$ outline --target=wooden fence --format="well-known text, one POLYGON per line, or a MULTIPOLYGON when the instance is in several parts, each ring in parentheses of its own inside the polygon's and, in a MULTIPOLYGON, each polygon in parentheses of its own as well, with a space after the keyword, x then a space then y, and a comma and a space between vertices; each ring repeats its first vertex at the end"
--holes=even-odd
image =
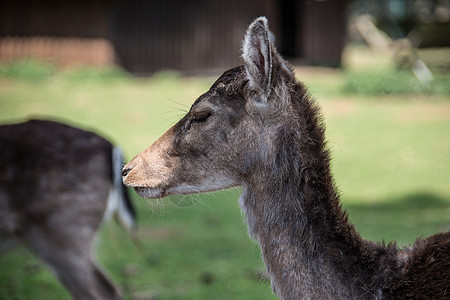
POLYGON ((224 69, 240 64, 240 50, 243 37, 248 24, 255 18, 262 15, 268 17, 271 31, 274 35, 278 50, 285 56, 297 64, 339 65, 341 52, 343 47, 345 23, 344 18, 345 0, 186 0, 67 0, 63 1, 49 0, 31 1, 33 0, 5 1, 0 0, 0 60, 7 60, 30 56, 54 61, 62 65, 85 64, 104 65, 116 63, 135 74, 147 74, 163 69, 171 69, 187 72, 224 69))
POLYGON ((135 73, 145 73, 150 70, 167 69, 174 69, 184 71, 193 71, 205 69, 220 69, 240 64, 239 53, 243 36, 248 25, 253 19, 259 16, 268 14, 273 25, 272 30, 277 30, 277 18, 275 2, 270 0, 246 1, 235 0, 223 1, 216 0, 208 1, 197 0, 185 1, 151 1, 142 0, 123 3, 125 4, 118 9, 113 19, 112 41, 115 47, 119 62, 127 69, 131 70, 135 73))

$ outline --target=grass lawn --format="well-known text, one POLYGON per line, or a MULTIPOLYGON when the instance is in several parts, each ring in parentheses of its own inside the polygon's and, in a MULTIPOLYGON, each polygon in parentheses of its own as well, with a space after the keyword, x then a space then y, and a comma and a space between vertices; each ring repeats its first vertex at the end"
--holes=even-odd
MULTIPOLYGON (((296 68, 297 75, 308 84, 322 107, 327 127, 327 135, 333 158, 333 172, 342 196, 343 205, 357 229, 366 238, 376 241, 397 241, 402 245, 412 243, 415 238, 450 229, 450 98, 448 94, 361 95, 342 92, 346 78, 342 71, 333 71, 317 68, 296 68)), ((157 201, 144 200, 133 193, 133 200, 138 209, 139 233, 144 245, 142 249, 137 248, 114 222, 109 222, 103 226, 97 242, 96 255, 102 266, 124 292, 127 299, 274 299, 267 279, 258 246, 247 237, 247 231, 237 203, 240 188, 220 192, 191 196, 173 196, 157 201)), ((161 73, 149 78, 130 78, 110 71, 74 70, 54 74, 45 78, 0 78, 0 124, 21 121, 32 116, 56 119, 98 132, 121 146, 130 159, 149 145, 182 116, 197 97, 209 88, 215 78, 180 77, 173 73, 161 73)), ((0 256, 0 299, 69 299, 68 294, 41 262, 22 246, 0 256)))

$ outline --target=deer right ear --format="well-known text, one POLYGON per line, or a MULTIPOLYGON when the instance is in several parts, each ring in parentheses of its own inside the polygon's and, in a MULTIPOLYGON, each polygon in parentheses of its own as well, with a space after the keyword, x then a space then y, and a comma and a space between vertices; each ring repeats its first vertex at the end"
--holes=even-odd
POLYGON ((272 73, 272 64, 273 60, 272 53, 272 45, 269 38, 268 20, 264 17, 260 17, 251 23, 246 33, 245 38, 243 43, 242 56, 245 63, 246 71, 250 86, 257 94, 259 104, 263 105, 267 104, 271 89, 272 73))

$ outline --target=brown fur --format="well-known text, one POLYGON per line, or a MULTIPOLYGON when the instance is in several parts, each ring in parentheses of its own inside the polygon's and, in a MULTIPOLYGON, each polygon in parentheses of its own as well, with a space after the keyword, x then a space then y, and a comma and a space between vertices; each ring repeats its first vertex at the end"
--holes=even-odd
POLYGON ((449 298, 450 252, 450 233, 439 234, 418 242, 410 249, 400 249, 394 245, 384 246, 362 239, 340 206, 339 197, 330 172, 330 158, 326 145, 324 133, 325 129, 318 107, 302 83, 297 81, 292 70, 276 51, 269 40, 266 18, 259 18, 250 25, 243 44, 244 65, 227 71, 214 83, 210 90, 196 100, 189 113, 175 125, 160 139, 126 165, 123 171, 124 184, 134 187, 143 197, 156 198, 171 194, 201 192, 242 185, 243 191, 239 201, 247 220, 250 235, 259 243, 274 292, 282 299, 444 299, 449 298))

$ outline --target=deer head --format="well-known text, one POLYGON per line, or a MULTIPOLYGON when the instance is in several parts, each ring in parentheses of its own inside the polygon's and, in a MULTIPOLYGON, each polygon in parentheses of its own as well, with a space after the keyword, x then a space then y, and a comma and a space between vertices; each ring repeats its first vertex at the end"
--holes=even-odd
POLYGON ((293 114, 289 110, 291 90, 298 86, 293 73, 277 52, 269 39, 267 18, 259 17, 249 27, 244 40, 242 57, 245 64, 227 71, 214 83, 208 91, 196 100, 186 115, 153 144, 134 158, 123 168, 123 180, 126 186, 135 188, 139 195, 148 198, 157 198, 172 194, 185 194, 212 191, 245 184, 257 172, 262 172, 258 166, 270 163, 274 154, 273 149, 277 139, 277 133, 286 123, 279 120, 289 120, 293 114))

